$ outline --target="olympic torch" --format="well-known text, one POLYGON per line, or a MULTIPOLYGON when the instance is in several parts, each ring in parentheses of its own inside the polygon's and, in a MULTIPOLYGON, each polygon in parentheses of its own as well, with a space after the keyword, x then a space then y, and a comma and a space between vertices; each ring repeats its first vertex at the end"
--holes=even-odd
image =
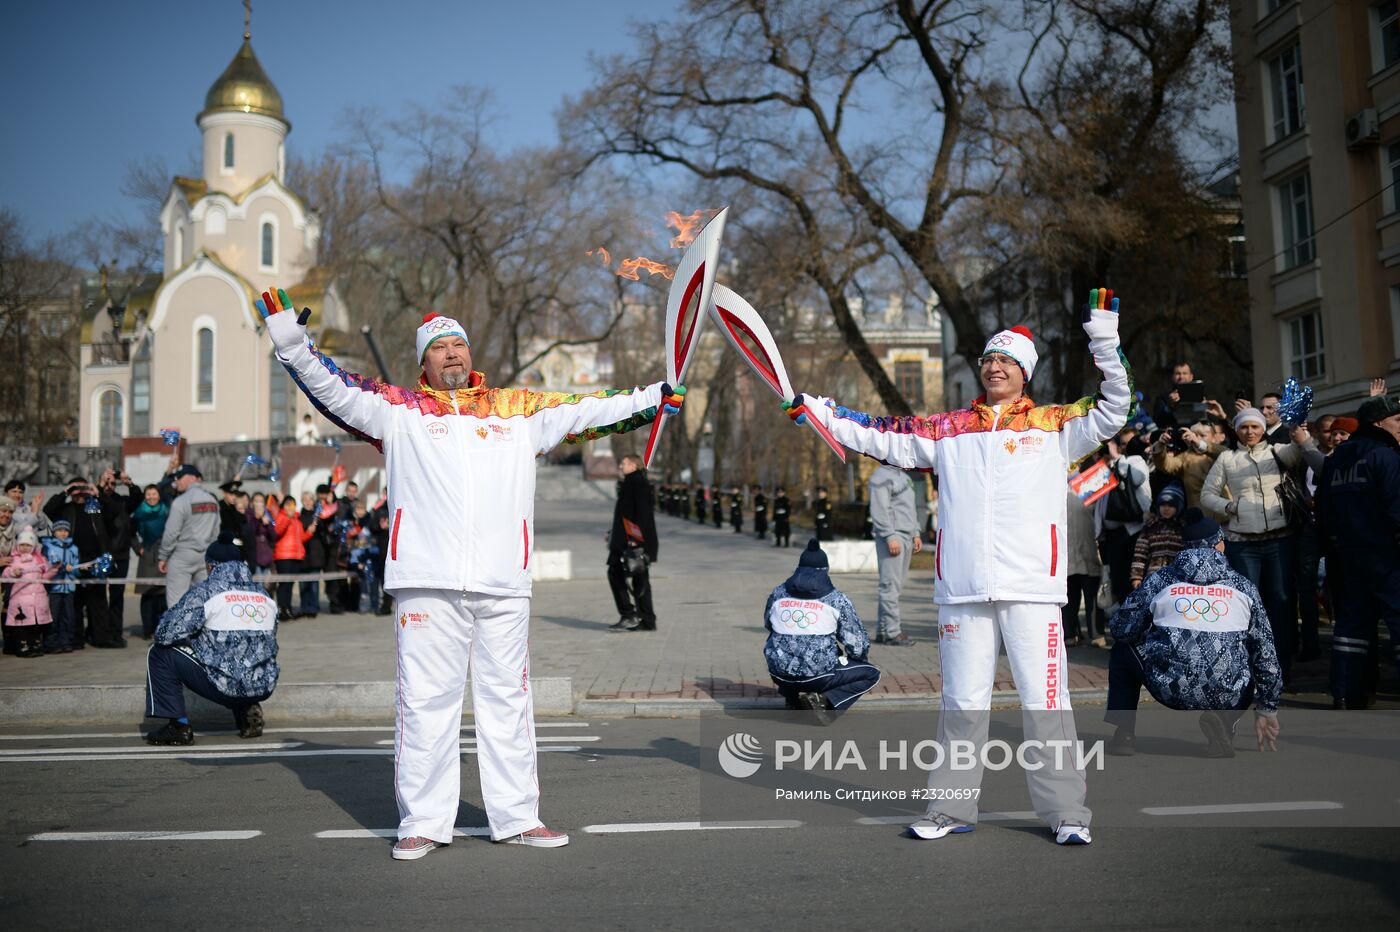
MULTIPOLYGON (((673 387, 681 386, 690 363, 698 348, 704 322, 710 310, 720 243, 727 212, 725 207, 712 217, 686 250, 676 271, 668 296, 665 337, 666 353, 666 381, 673 387)), ((658 410, 645 450, 644 463, 650 467, 668 414, 663 404, 658 410)))

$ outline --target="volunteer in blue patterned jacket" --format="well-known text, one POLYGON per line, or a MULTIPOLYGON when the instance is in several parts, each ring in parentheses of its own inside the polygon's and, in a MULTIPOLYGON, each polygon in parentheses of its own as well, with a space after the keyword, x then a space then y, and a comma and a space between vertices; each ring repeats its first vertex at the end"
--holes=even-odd
POLYGON ((168 718, 170 723, 146 736, 147 743, 162 745, 192 745, 195 739, 186 713, 183 688, 232 710, 241 738, 260 737, 264 721, 260 703, 270 697, 278 680, 277 607, 262 585, 255 583, 243 558, 242 543, 229 532, 222 532, 206 552, 208 577, 193 587, 163 615, 148 655, 147 716, 168 718))
POLYGON ((795 573, 771 592, 764 609, 764 626, 770 633, 763 650, 771 676, 790 708, 819 711, 844 710, 877 684, 880 672, 866 660, 871 642, 849 598, 833 586, 828 573, 829 562, 816 539, 812 539, 802 554, 795 573))
MULTIPOLYGON (((1109 709, 1135 709, 1139 685, 1145 685, 1156 701, 1173 710, 1207 710, 1200 722, 1208 740, 1207 756, 1233 757, 1230 736, 1235 722, 1252 701, 1256 712, 1255 729, 1260 749, 1273 749, 1278 732, 1277 705, 1282 687, 1282 676, 1270 626, 1258 589, 1245 577, 1234 570, 1224 556, 1223 535, 1219 524, 1195 508, 1184 513, 1183 549, 1171 565, 1150 575, 1125 601, 1110 621, 1112 637, 1131 648, 1110 671, 1109 709), (1119 694, 1131 693, 1129 705, 1119 694)), ((1113 719, 1120 729, 1109 747, 1131 752, 1131 741, 1121 737, 1132 721, 1113 719)))

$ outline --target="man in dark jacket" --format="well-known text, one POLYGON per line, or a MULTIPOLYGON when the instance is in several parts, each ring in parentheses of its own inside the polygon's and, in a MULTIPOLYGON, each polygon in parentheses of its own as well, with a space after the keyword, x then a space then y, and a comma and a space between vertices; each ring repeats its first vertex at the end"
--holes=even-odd
POLYGON ((767 498, 760 486, 754 485, 752 489, 752 497, 754 516, 755 539, 762 540, 766 537, 768 529, 768 507, 767 498))
POLYGON ((620 619, 609 627, 614 630, 654 631, 657 627, 650 590, 648 564, 657 560, 659 552, 651 488, 641 458, 629 454, 620 460, 620 470, 624 478, 620 481, 611 530, 608 535, 608 578, 620 619))
POLYGON ((1384 620, 1390 632, 1390 642, 1400 666, 1400 400, 1379 396, 1368 399, 1358 410, 1359 429, 1326 459, 1317 488, 1315 505, 1337 601, 1332 653, 1332 688, 1335 704, 1350 709, 1366 709, 1377 684, 1378 620, 1384 620))
MULTIPOLYGON (((94 561, 104 553, 112 553, 112 509, 103 509, 97 497, 97 491, 86 477, 76 476, 69 480, 65 489, 54 494, 44 506, 44 512, 51 521, 65 520, 69 522, 82 563, 94 561)), ((100 648, 119 648, 127 646, 119 631, 112 628, 109 616, 107 585, 79 584, 77 588, 75 611, 75 649, 82 649, 85 629, 87 641, 100 648)), ((94 575, 93 569, 79 572, 80 577, 94 575)))
POLYGON ((742 533, 743 517, 743 492, 741 487, 736 486, 731 492, 730 499, 730 522, 735 534, 742 533))
MULTIPOLYGON (((119 474, 108 468, 100 475, 98 483, 98 496, 103 515, 108 518, 112 559, 110 577, 117 579, 126 578, 129 573, 133 536, 130 514, 142 501, 142 489, 123 472, 119 474), (125 486, 125 494, 117 492, 117 486, 125 486)), ((120 637, 124 629, 124 607, 125 583, 108 586, 108 615, 110 629, 120 637)))
POLYGON ((816 498, 813 504, 813 511, 816 536, 819 541, 826 542, 834 539, 831 527, 831 502, 825 487, 818 487, 816 498))
POLYGON ((774 547, 788 547, 790 542, 790 501, 784 488, 780 486, 776 489, 773 510, 774 523, 773 527, 775 540, 774 547))

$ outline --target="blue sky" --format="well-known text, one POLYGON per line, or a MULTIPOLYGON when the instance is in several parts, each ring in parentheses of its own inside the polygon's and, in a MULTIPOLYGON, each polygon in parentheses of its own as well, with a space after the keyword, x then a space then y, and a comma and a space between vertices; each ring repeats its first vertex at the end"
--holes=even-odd
MULTIPOLYGON (((63 234, 92 216, 131 212, 131 203, 118 190, 128 162, 157 154, 179 169, 200 142, 194 119, 207 91, 242 43, 243 11, 240 0, 128 0, 122 3, 85 1, 7 4, 5 54, 0 57, 0 86, 6 87, 0 166, 0 205, 17 211, 34 234, 63 234)), ((669 19, 680 6, 679 0, 624 0, 483 2, 479 0, 321 0, 254 0, 252 28, 254 50, 282 96, 293 130, 287 142, 291 154, 309 155, 337 141, 345 107, 365 105, 389 110, 411 100, 432 105, 451 85, 464 84, 492 87, 500 117, 493 130, 498 147, 551 142, 555 135, 554 112, 564 96, 582 91, 589 83, 588 55, 622 51, 630 45, 628 21, 640 15, 669 19)))

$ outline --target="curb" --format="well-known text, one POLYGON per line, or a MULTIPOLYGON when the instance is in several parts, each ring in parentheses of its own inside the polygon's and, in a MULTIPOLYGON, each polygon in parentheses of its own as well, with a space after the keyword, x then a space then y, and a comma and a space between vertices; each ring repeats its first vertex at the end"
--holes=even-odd
MULTIPOLYGON (((145 717, 145 685, 80 685, 68 686, 0 688, 0 726, 123 723, 138 721, 145 717)), ((307 722, 326 721, 382 721, 392 718, 395 705, 395 684, 391 681, 327 683, 281 683, 264 706, 269 716, 307 722)), ((536 715, 568 715, 573 713, 572 679, 568 677, 538 677, 531 680, 536 715)), ((202 721, 226 721, 230 714, 226 709, 186 691, 190 718, 202 721)), ((470 686, 468 682, 464 714, 470 711, 470 686)))
MULTIPOLYGON (((694 718, 707 714, 740 711, 776 710, 783 708, 782 700, 774 697, 762 698, 734 698, 721 699, 661 699, 651 700, 578 698, 573 713, 579 716, 613 718, 694 718)), ((867 696, 852 707, 857 711, 937 710, 941 708, 941 695, 936 693, 890 696, 867 696)), ((1107 701, 1107 688, 1082 688, 1070 690, 1072 705, 1098 705, 1107 701)), ((1014 690, 993 693, 992 706, 994 710, 1019 708, 1019 696, 1014 690)))
MULTIPOLYGON (((82 685, 70 686, 0 688, 0 726, 125 723, 145 718, 145 686, 123 685, 82 685)), ((695 718, 706 714, 779 709, 783 703, 779 698, 671 699, 593 699, 574 696, 571 677, 536 677, 531 680, 536 716, 572 715, 611 718, 695 718)), ((395 684, 390 681, 281 684, 265 706, 269 715, 302 722, 380 722, 392 717, 395 701, 395 684)), ((942 707, 939 693, 866 697, 856 708, 871 711, 922 710, 934 711, 942 707)), ((200 721, 222 721, 230 715, 225 708, 186 692, 190 718, 200 721)), ((1108 691, 1101 687, 1070 690, 1074 705, 1105 703, 1108 691)), ((993 694, 993 709, 1017 708, 1020 700, 1013 690, 993 694)), ((463 715, 470 718, 470 682, 463 715)))

